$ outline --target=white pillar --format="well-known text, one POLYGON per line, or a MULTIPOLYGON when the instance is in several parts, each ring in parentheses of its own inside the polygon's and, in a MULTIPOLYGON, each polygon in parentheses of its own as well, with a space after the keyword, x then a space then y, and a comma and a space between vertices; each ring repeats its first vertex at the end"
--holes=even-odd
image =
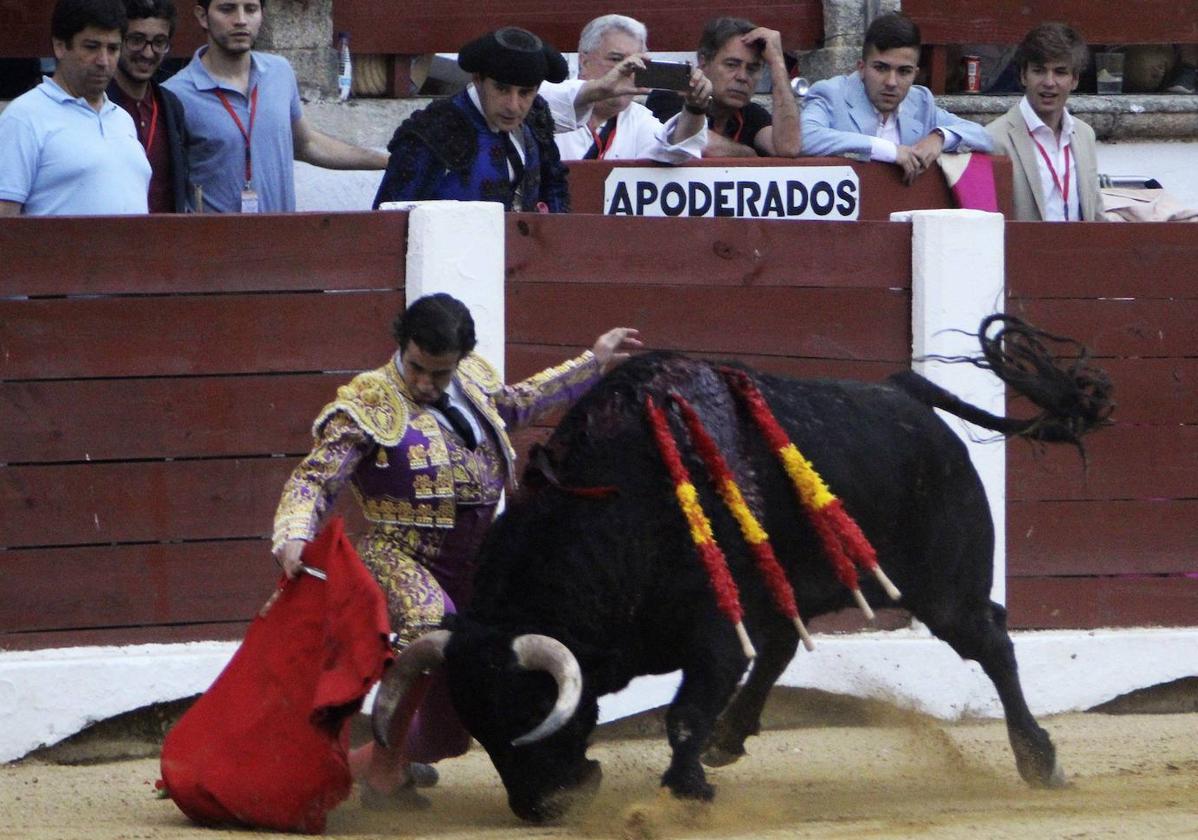
MULTIPOLYGON (((931 355, 950 357, 976 355, 980 349, 977 338, 963 333, 975 333, 984 316, 1003 311, 1005 294, 1004 223, 1002 215, 971 210, 925 210, 892 214, 891 220, 912 222, 912 294, 913 370, 970 403, 1000 417, 1005 414, 1005 386, 994 374, 967 364, 947 364, 922 358, 931 355)), ((1005 603, 1005 444, 1001 441, 980 443, 975 440, 993 440, 997 434, 940 412, 965 443, 980 477, 989 501, 995 533, 993 600, 1005 603)))
POLYGON ((473 315, 478 341, 477 351, 504 375, 505 347, 505 231, 503 206, 495 202, 428 201, 424 202, 395 202, 382 205, 382 209, 409 209, 406 289, 408 302, 428 294, 445 292, 464 302, 473 315))

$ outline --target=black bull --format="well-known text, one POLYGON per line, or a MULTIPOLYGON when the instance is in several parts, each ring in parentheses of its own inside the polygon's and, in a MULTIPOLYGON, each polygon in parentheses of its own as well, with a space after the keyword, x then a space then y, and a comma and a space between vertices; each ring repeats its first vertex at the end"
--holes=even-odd
MULTIPOLYGON (((444 661, 458 715, 494 761, 516 815, 534 822, 555 817, 599 781, 599 764, 586 758, 587 740, 597 721, 598 697, 624 688, 634 676, 682 671, 682 682, 665 718, 673 757, 661 780, 678 797, 706 800, 714 795, 700 762, 719 765, 741 757, 746 738, 757 731, 765 697, 796 651, 797 629, 775 607, 733 519, 717 497, 675 411, 670 424, 740 593, 745 625, 758 653, 745 683, 736 690, 748 660, 728 619, 719 610, 644 415, 647 395, 663 406, 677 393, 695 408, 724 456, 785 569, 803 618, 830 613, 853 603, 835 577, 786 475, 714 364, 674 355, 649 354, 633 359, 606 377, 569 412, 525 472, 525 490, 496 522, 482 548, 473 603, 450 627, 414 643, 385 680, 374 709, 376 732, 383 740, 408 680, 432 661, 444 661)), ((993 528, 984 490, 961 441, 928 406, 935 405, 1005 434, 1076 443, 1080 435, 1105 423, 1110 407, 1106 377, 1086 365, 1083 351, 1068 370, 1053 363, 1040 335, 1012 319, 986 320, 979 331, 985 355, 979 360, 1042 409, 1032 421, 1001 419, 976 409, 910 372, 883 384, 794 380, 751 374, 789 437, 813 464, 876 548, 879 563, 903 594, 899 603, 964 658, 978 661, 998 691, 1019 773, 1032 785, 1055 786, 1063 781, 1050 738, 1034 719, 1024 700, 1003 607, 991 601, 993 528), (994 323, 1006 327, 1006 341, 985 336, 994 323)), ((861 576, 863 594, 876 607, 893 606, 872 578, 861 576)))

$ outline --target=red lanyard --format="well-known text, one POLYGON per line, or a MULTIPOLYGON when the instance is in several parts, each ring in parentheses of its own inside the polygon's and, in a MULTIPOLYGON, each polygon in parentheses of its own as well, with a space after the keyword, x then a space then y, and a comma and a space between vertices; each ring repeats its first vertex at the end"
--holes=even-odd
POLYGON ((148 159, 152 149, 156 135, 156 126, 158 121, 159 107, 157 99, 152 90, 150 92, 152 106, 151 111, 151 117, 148 134, 144 145, 146 154, 148 159))
POLYGON ((216 94, 232 118, 244 138, 246 152, 245 181, 248 186, 252 180, 251 142, 258 99, 258 89, 256 85, 252 90, 250 96, 250 114, 248 131, 244 126, 221 89, 215 89, 216 94))
MULTIPOLYGON (((744 116, 739 108, 732 113, 737 122, 737 129, 730 139, 734 142, 738 142, 744 127, 744 116)), ((727 124, 725 122, 725 129, 727 128, 727 124)))
POLYGON ((592 128, 588 127, 593 138, 597 151, 596 159, 604 159, 606 153, 611 147, 615 140, 618 129, 618 123, 612 126, 612 130, 608 136, 605 144, 602 140, 599 133, 592 128))
POLYGON ((1072 143, 1068 145, 1065 152, 1064 180, 1062 185, 1051 159, 1043 146, 1029 128, 1029 136, 1034 142, 1049 170, 1054 184, 1062 192, 1064 209, 1064 219, 1068 222, 1070 218, 1069 209, 1070 165, 1072 154, 1072 143))

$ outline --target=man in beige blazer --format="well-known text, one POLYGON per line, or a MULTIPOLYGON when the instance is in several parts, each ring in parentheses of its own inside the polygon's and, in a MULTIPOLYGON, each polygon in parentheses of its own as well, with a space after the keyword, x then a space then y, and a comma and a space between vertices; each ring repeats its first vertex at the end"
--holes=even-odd
POLYGON ((1094 131, 1088 124, 1070 114, 1066 107, 1069 95, 1077 87, 1080 73, 1087 63, 1087 45, 1076 30, 1061 23, 1043 23, 1031 30, 1020 45, 1016 56, 1025 95, 1012 109, 985 128, 995 141, 996 151, 1012 158, 1015 219, 1022 221, 1094 221, 1102 219, 1102 205, 1099 192, 1094 131))

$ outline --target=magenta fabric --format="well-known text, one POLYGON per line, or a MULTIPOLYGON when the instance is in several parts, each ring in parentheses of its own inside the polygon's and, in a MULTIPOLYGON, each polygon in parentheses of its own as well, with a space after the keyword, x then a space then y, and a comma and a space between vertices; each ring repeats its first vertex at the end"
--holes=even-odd
POLYGON ((954 180, 945 168, 945 174, 958 208, 995 212, 999 212, 992 160, 989 156, 981 154, 970 154, 964 168, 954 180))

